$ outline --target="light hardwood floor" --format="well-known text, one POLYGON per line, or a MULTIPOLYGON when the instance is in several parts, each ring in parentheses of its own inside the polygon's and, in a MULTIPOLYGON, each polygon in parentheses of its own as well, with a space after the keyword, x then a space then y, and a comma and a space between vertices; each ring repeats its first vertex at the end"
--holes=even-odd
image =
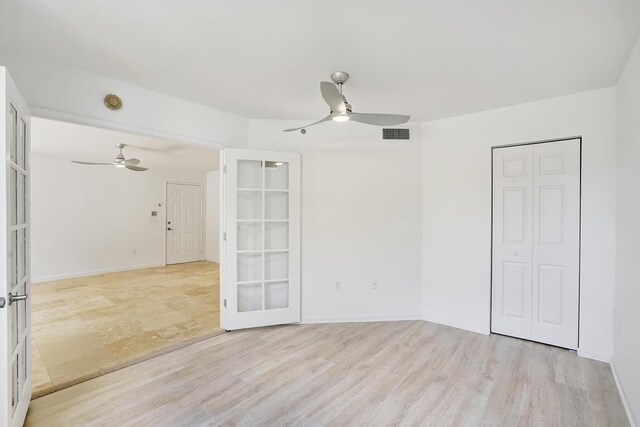
POLYGON ((26 426, 183 426, 228 425, 265 426, 269 425, 330 426, 336 425, 527 426, 626 426, 627 420, 608 365, 579 357, 570 351, 495 335, 485 336, 421 321, 285 326, 230 332, 83 383, 32 401, 26 426))
POLYGON ((213 334, 219 327, 219 267, 216 262, 198 262, 99 275, 34 284, 32 288, 32 340, 33 392, 36 397, 130 364, 183 343, 213 334))

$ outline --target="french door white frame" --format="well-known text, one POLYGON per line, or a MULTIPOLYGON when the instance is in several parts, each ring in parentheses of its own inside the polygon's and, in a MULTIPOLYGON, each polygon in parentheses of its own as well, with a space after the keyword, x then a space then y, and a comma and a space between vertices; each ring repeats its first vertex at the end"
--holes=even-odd
MULTIPOLYGON (((222 329, 228 330, 279 324, 300 322, 301 318, 301 243, 301 199, 301 163, 299 154, 287 152, 231 149, 221 152, 220 161, 221 178, 220 195, 221 214, 220 219, 220 287, 221 291, 220 304, 220 322, 222 329), (288 233, 289 275, 285 280, 289 285, 289 306, 285 308, 265 309, 264 299, 262 310, 249 310, 242 312, 238 311, 237 251, 237 225, 238 219, 236 199, 238 190, 249 190, 238 187, 235 168, 231 165, 240 161, 257 161, 263 165, 270 162, 285 162, 289 165, 288 186, 287 192, 288 196, 288 217, 286 221, 289 225, 288 233), (228 197, 228 193, 233 193, 234 197, 228 197)), ((261 251, 265 252, 263 228, 261 251)), ((263 199, 266 191, 284 191, 282 190, 268 190, 262 186, 263 199)), ((264 206, 262 206, 262 223, 267 221, 264 215, 264 206)), ((261 280, 263 284, 263 295, 266 281, 264 275, 261 280)), ((262 180, 266 176, 263 171, 262 180)))
MULTIPOLYGON (((493 150, 512 147, 541 144, 574 140, 579 140, 579 147, 580 157, 579 162, 580 166, 579 187, 580 197, 582 193, 582 136, 574 136, 562 138, 520 143, 492 146, 491 150, 491 221, 490 254, 489 297, 489 317, 490 333, 494 334, 492 322, 493 312, 493 255, 494 213, 493 202, 494 194, 493 190, 494 186, 494 181, 493 177, 494 169, 493 150)), ((581 280, 581 265, 582 233, 582 196, 579 199, 579 216, 580 220, 579 229, 579 246, 578 269, 578 349, 580 345, 580 328, 581 306, 581 296, 580 292, 581 280)))
POLYGON ((164 194, 164 216, 163 220, 164 226, 163 230, 164 234, 164 264, 168 265, 167 261, 168 259, 167 254, 168 244, 167 233, 168 223, 167 225, 168 211, 168 187, 170 184, 183 185, 197 186, 200 188, 201 200, 201 204, 200 213, 201 217, 200 238, 200 259, 201 261, 205 259, 204 248, 204 241, 206 234, 206 212, 205 201, 206 203, 205 187, 200 183, 176 181, 165 181, 164 194))
POLYGON ((0 116, 4 123, 0 128, 5 134, 1 139, 6 144, 4 157, 0 169, 0 175, 5 183, 4 194, 0 199, 0 240, 4 239, 5 244, 0 247, 0 258, 3 262, 0 266, 1 286, 0 317, 0 425, 6 424, 10 427, 22 425, 28 409, 32 391, 31 346, 31 304, 30 207, 30 110, 20 95, 19 91, 6 69, 0 66, 0 98, 3 105, 0 116), (11 322, 12 296, 20 298, 12 301, 18 311, 16 322, 20 326, 20 318, 24 317, 23 329, 17 334, 11 322), (7 119, 10 109, 14 112, 15 128, 12 133, 10 124, 7 119), (19 380, 15 384, 12 364, 16 360, 19 380), (10 236, 16 232, 18 237, 23 232, 23 238, 16 237, 17 244, 15 249, 12 244, 10 236), (15 181, 10 178, 10 171, 16 172, 15 181), (9 148, 14 143, 9 140, 10 136, 15 138, 15 147, 9 148), (20 175, 24 187, 20 195, 20 175), (14 213, 8 212, 16 204, 14 213), (10 264, 16 265, 14 272, 10 264), (10 201, 9 197, 15 197, 14 201, 10 201), (8 292, 5 299, 5 288, 8 292), (23 295, 15 295, 16 291, 23 295), (22 148, 23 157, 19 152, 22 148), (12 154, 12 148, 17 151, 12 154))

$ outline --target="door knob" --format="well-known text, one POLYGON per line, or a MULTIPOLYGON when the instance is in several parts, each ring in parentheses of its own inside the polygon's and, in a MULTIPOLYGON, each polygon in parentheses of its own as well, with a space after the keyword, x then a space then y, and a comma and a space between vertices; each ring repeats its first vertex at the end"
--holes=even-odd
POLYGON ((171 231, 173 229, 169 227, 169 228, 166 229, 169 231, 171 231))
POLYGON ((517 250, 516 252, 515 250, 513 253, 513 256, 517 256, 518 254, 517 250))
POLYGON ((24 295, 14 295, 11 293, 9 293, 8 298, 9 296, 8 301, 9 305, 17 301, 22 301, 27 300, 28 296, 26 294, 24 295))

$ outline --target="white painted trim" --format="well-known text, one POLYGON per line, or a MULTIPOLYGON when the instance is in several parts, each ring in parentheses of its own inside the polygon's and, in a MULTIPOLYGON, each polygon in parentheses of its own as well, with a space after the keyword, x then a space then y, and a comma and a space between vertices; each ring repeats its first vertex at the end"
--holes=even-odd
POLYGON ((635 420, 631 411, 631 408, 628 401, 618 375, 613 360, 610 364, 615 383, 622 401, 624 407, 631 427, 637 427, 637 424, 635 420))
POLYGON ((202 139, 176 134, 130 125, 65 112, 37 106, 30 106, 32 116, 89 126, 136 134, 139 135, 158 138, 166 140, 222 150, 230 146, 220 142, 202 139))
POLYGON ((577 352, 578 356, 590 359, 608 363, 611 362, 612 356, 611 354, 604 354, 578 348, 577 352))
POLYGON ((479 327, 475 325, 464 324, 457 321, 446 319, 428 315, 423 315, 420 319, 430 322, 452 327, 465 330, 472 332, 477 333, 484 335, 489 335, 490 331, 488 327, 484 328, 479 327))
POLYGON ((150 264, 134 265, 133 266, 96 270, 64 275, 42 276, 31 279, 31 283, 34 284, 51 281, 68 279, 75 278, 98 275, 102 274, 119 272, 143 269, 148 268, 162 267, 166 265, 163 263, 154 263, 150 264))
POLYGON ((410 314, 408 315, 369 316, 338 317, 306 317, 301 319, 301 324, 335 323, 346 323, 369 322, 391 321, 414 320, 422 320, 419 314, 410 314))

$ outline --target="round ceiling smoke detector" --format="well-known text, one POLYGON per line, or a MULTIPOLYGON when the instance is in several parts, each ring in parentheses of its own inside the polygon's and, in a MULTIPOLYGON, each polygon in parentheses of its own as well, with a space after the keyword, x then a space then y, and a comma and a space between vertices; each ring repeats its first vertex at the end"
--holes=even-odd
POLYGON ((104 101, 105 106, 111 110, 119 110, 122 106, 122 101, 117 95, 113 94, 109 94, 105 96, 104 101))

